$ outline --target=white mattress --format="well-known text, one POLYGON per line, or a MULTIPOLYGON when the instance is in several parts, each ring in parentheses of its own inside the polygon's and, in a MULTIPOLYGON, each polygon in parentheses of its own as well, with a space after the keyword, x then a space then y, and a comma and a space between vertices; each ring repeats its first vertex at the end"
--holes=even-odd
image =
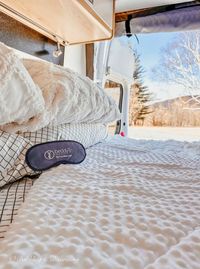
POLYGON ((200 171, 199 144, 186 144, 179 142, 168 142, 165 148, 166 143, 140 141, 116 137, 110 141, 91 147, 87 152, 87 159, 81 165, 62 165, 43 174, 35 183, 31 189, 27 199, 21 208, 15 221, 0 244, 0 268, 19 269, 30 269, 71 268, 86 269, 90 268, 101 269, 183 269, 200 269, 200 171), (184 154, 187 146, 188 155, 184 154))
POLYGON ((15 182, 13 182, 4 186, 0 188, 0 242, 3 238, 4 240, 5 235, 11 224, 12 224, 16 217, 19 209, 25 200, 27 196, 29 191, 33 184, 35 179, 34 177, 32 178, 26 177, 22 179, 15 182))

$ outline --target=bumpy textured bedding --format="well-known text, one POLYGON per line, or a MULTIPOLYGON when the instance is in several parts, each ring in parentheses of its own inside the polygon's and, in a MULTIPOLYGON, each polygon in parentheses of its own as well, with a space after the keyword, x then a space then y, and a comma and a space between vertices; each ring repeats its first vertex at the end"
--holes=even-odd
POLYGON ((25 200, 29 191, 33 184, 35 179, 26 177, 22 179, 15 182, 13 182, 4 186, 4 187, 0 188, 0 240, 3 239, 12 222, 13 222, 17 214, 20 207, 25 200))
POLYGON ((31 189, 26 201, 20 209, 19 213, 0 245, 0 260, 1 268, 17 269, 34 268, 40 269, 59 268, 132 269, 179 269, 183 268, 194 269, 200 269, 200 167, 199 144, 194 145, 177 142, 164 143, 132 140, 118 137, 87 149, 87 159, 79 165, 62 165, 42 174, 31 189), (186 148, 188 154, 184 155, 186 148))

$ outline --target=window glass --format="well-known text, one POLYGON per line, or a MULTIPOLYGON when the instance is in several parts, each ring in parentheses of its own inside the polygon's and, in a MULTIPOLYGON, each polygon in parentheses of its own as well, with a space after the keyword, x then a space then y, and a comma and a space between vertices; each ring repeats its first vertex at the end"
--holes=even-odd
POLYGON ((187 32, 178 32, 143 34, 138 34, 136 39, 133 35, 131 38, 125 37, 121 37, 121 42, 127 45, 123 48, 128 50, 132 47, 134 58, 133 81, 131 87, 129 99, 129 137, 139 139, 169 140, 168 139, 188 141, 200 140, 200 64, 199 60, 200 56, 199 46, 200 42, 200 31, 191 31, 187 32))

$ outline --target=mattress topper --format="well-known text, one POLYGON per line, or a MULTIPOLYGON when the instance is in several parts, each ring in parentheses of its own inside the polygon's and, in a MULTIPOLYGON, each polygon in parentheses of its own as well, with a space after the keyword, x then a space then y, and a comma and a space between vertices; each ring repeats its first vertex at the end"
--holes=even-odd
POLYGON ((84 268, 106 269, 111 268, 120 269, 124 268, 145 269, 178 269, 182 268, 195 269, 199 268, 200 260, 200 159, 196 151, 198 144, 186 144, 192 154, 184 155, 184 143, 168 141, 166 149, 162 143, 140 141, 123 138, 115 138, 110 141, 96 145, 87 150, 87 159, 79 165, 60 166, 42 174, 32 188, 26 202, 21 209, 15 222, 0 245, 0 260, 5 268, 84 268))

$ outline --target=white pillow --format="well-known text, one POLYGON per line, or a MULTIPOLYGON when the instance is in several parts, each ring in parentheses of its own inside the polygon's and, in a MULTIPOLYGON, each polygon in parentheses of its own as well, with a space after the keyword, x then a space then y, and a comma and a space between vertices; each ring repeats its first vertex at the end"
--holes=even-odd
POLYGON ((45 107, 46 113, 42 120, 40 127, 50 123, 54 125, 65 123, 101 123, 105 124, 116 120, 120 118, 120 114, 117 105, 113 99, 105 93, 105 91, 97 86, 88 78, 80 75, 69 69, 46 62, 29 59, 24 59, 23 62, 33 80, 41 88, 45 102, 45 107))
POLYGON ((21 62, 21 61, 16 55, 14 51, 2 43, 0 43, 0 101, 0 125, 2 125, 14 122, 17 124, 20 124, 27 121, 32 117, 40 113, 44 110, 44 100, 41 91, 35 84, 26 69, 21 62))
POLYGON ((101 124, 86 124, 82 123, 84 124, 62 124, 58 126, 48 126, 41 129, 35 132, 26 132, 19 134, 22 136, 27 139, 33 144, 37 144, 46 142, 50 141, 61 140, 74 140, 82 144, 86 148, 87 148, 104 140, 107 136, 107 128, 105 125, 101 124))
POLYGON ((107 127, 102 124, 64 124, 57 126, 48 126, 39 130, 35 132, 27 132, 20 134, 10 134, 6 132, 0 131, 0 188, 6 184, 13 182, 27 176, 39 174, 38 172, 34 172, 33 170, 29 168, 25 161, 25 156, 28 149, 33 145, 50 141, 61 140, 74 140, 80 142, 86 148, 87 148, 104 140, 107 136, 107 127))

